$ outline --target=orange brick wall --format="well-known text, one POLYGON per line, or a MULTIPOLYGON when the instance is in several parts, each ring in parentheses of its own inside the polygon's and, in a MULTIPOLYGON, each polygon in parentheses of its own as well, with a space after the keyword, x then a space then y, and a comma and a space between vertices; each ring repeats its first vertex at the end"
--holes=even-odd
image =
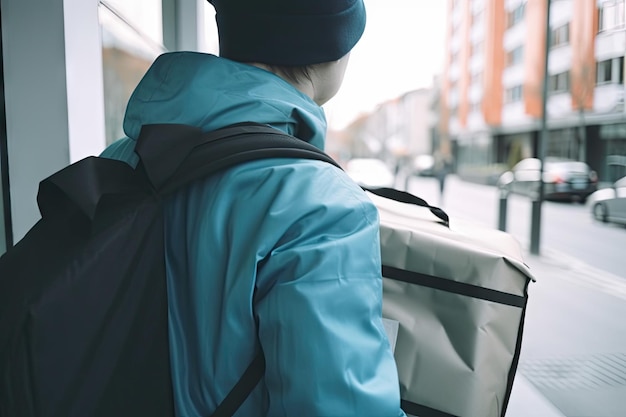
POLYGON ((506 21, 505 17, 504 0, 493 0, 486 3, 486 16, 487 25, 485 35, 485 59, 483 73, 483 92, 482 111, 486 123, 490 125, 499 125, 501 120, 503 101, 503 93, 502 78, 505 62, 505 55, 503 47, 503 40, 506 21))
POLYGON ((460 5, 462 8, 462 19, 460 27, 462 44, 459 53, 460 75, 458 83, 459 89, 459 103, 458 112, 459 122, 461 126, 466 127, 470 108, 468 96, 469 95, 470 75, 471 43, 470 39, 471 27, 471 13, 469 0, 461 0, 460 5))
POLYGON ((527 34, 526 41, 524 45, 524 65, 525 79, 523 87, 524 103, 525 113, 531 116, 539 118, 542 112, 542 92, 544 72, 545 54, 547 0, 528 0, 526 8, 526 14, 525 19, 527 30, 527 34))
POLYGON ((446 51, 444 61, 443 77, 441 79, 440 105, 439 124, 439 129, 440 135, 444 138, 448 138, 449 134, 450 110, 449 111, 448 95, 450 91, 450 82, 448 76, 450 69, 451 62, 450 49, 450 45, 452 34, 452 25, 451 23, 452 7, 453 0, 447 0, 446 43, 446 51))
POLYGON ((574 13, 572 21, 570 25, 570 40, 572 48, 571 90, 572 94, 572 108, 576 110, 581 108, 585 110, 590 110, 593 106, 593 96, 595 85, 596 72, 595 51, 595 35, 598 29, 598 9, 594 1, 582 0, 574 0, 574 13))

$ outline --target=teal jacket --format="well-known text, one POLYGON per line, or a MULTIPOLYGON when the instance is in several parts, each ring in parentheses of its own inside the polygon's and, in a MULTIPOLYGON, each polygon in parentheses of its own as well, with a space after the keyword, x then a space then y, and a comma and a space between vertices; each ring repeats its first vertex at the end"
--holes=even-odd
MULTIPOLYGON (((401 416, 397 370, 381 319, 382 287, 377 211, 365 194, 340 170, 324 162, 294 159, 268 159, 243 164, 227 171, 198 181, 176 193, 166 204, 166 263, 168 284, 170 341, 176 414, 182 417, 208 416, 223 399, 261 348, 267 361, 265 377, 238 411, 237 416, 373 416, 401 416)), ((102 156, 124 160, 133 165, 138 161, 133 150, 141 125, 152 123, 180 123, 194 125, 208 131, 242 121, 265 123, 323 148, 326 123, 323 110, 308 97, 269 71, 206 54, 179 52, 159 56, 130 97, 123 126, 127 136, 108 147, 102 156)))

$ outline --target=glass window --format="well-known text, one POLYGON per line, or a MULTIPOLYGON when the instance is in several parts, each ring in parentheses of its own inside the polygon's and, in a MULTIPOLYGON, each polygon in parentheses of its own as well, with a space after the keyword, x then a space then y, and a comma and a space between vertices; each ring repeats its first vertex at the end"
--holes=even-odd
POLYGON ((165 50, 162 44, 162 7, 161 0, 136 0, 128 2, 120 0, 100 0, 99 15, 102 34, 103 74, 105 109, 105 125, 107 145, 124 136, 122 125, 127 102, 132 92, 155 58, 165 50))
POLYGON ((626 22, 626 17, 625 0, 608 0, 610 1, 605 1, 599 5, 599 20, 598 25, 599 31, 601 31, 624 27, 626 22))
POLYGON ((455 64, 458 63, 459 59, 459 53, 457 52, 451 52, 451 56, 450 61, 451 59, 451 64, 455 64))
POLYGON ((617 140, 626 138, 626 124, 621 123, 617 124, 608 124, 600 125, 600 138, 606 140, 612 140, 617 139, 617 140))
POLYGON ((599 84, 609 83, 622 84, 624 83, 624 56, 616 58, 599 62, 596 65, 596 83, 599 84))
POLYGON ((482 85, 482 79, 483 73, 481 72, 475 72, 477 73, 473 73, 471 77, 471 84, 475 86, 479 86, 482 85))
POLYGON ((471 52, 473 56, 474 56, 478 55, 482 53, 484 48, 484 41, 480 40, 482 41, 478 41, 472 44, 471 52))
POLYGON ((523 46, 520 46, 507 53, 506 62, 507 66, 513 66, 522 64, 523 60, 523 46))
POLYGON ((506 89, 505 92, 505 102, 508 103, 513 103, 521 101, 523 97, 523 89, 521 85, 518 85, 511 88, 506 89))
POLYGON ((551 36, 550 43, 551 47, 556 47, 564 45, 569 43, 569 23, 561 26, 551 31, 551 36))
POLYGON ((510 28, 523 21, 525 13, 525 9, 526 5, 525 3, 522 3, 513 10, 507 13, 507 27, 510 28))
POLYGON ((611 82, 612 76, 612 60, 606 60, 597 63, 596 78, 596 83, 598 84, 611 82))
POLYGON ((472 25, 475 26, 482 24, 485 16, 485 12, 483 7, 481 9, 475 12, 472 17, 472 25))
POLYGON ((453 117, 458 117, 458 104, 452 104, 450 107, 450 115, 453 117))
POLYGON ((548 91, 552 93, 558 93, 565 92, 569 91, 569 71, 557 74, 550 75, 548 85, 548 91))
POLYGON ((142 37, 147 37, 150 41, 160 45, 163 44, 162 17, 162 0, 100 0, 100 4, 116 14, 120 19, 124 21, 126 26, 136 32, 142 37))

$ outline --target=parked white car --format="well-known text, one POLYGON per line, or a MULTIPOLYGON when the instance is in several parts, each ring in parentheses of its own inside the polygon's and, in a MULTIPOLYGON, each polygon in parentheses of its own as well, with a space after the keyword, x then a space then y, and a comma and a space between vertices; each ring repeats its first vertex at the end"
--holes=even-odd
POLYGON ((384 161, 374 158, 356 158, 348 161, 345 168, 346 173, 358 184, 362 186, 374 188, 385 187, 393 187, 395 179, 394 175, 391 170, 384 161))
POLYGON ((593 216, 597 221, 618 223, 626 225, 626 176, 618 180, 610 188, 603 188, 593 193, 588 197, 587 202, 592 212, 593 216))

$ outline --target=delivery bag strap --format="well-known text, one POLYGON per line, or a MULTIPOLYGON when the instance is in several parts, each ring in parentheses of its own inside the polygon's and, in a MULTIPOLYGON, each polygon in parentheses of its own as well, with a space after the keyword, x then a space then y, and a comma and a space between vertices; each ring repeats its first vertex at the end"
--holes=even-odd
POLYGON ((449 216, 445 211, 438 207, 432 206, 422 199, 414 195, 404 191, 386 187, 375 188, 365 187, 361 187, 366 191, 373 193, 373 194, 399 202, 416 205, 421 207, 428 208, 436 217, 440 219, 445 226, 449 227, 450 225, 449 216))

